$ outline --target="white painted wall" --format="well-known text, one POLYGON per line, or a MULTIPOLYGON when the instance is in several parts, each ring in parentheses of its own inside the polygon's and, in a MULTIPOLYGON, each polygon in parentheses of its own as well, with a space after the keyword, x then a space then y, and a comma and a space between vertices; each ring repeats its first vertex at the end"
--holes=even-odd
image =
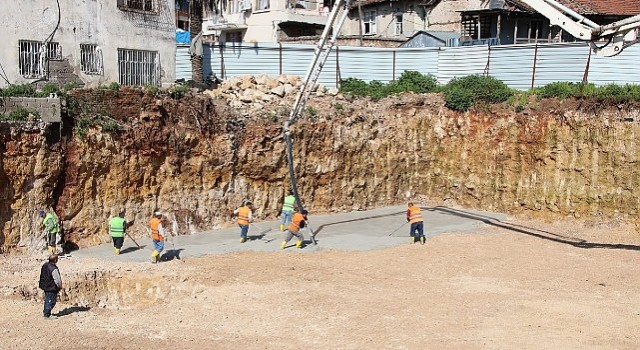
MULTIPOLYGON (((230 23, 244 22, 247 27, 242 38, 242 42, 277 42, 279 27, 279 23, 290 21, 325 25, 328 18, 328 12, 318 8, 320 0, 306 0, 310 8, 306 9, 297 8, 293 9, 287 8, 287 0, 270 0, 270 4, 269 9, 261 10, 258 9, 258 0, 252 0, 252 10, 243 14, 236 13, 228 7, 225 13, 225 18, 230 23), (240 16, 244 16, 244 21, 238 19, 240 16)), ((221 35, 221 41, 225 41, 224 35, 221 35)), ((231 29, 222 32, 235 30, 231 29)))
MULTIPOLYGON (((52 41, 60 43, 63 55, 70 63, 74 74, 89 87, 118 81, 118 48, 158 51, 160 58, 162 84, 169 84, 175 82, 175 0, 157 0, 158 13, 137 13, 118 9, 116 0, 59 0, 61 13, 59 26, 52 41), (80 44, 97 44, 102 48, 104 63, 104 74, 100 76, 82 74, 80 67, 80 44)), ((11 83, 25 83, 34 81, 21 77, 18 70, 19 40, 30 40, 43 41, 52 33, 58 20, 58 10, 56 0, 33 0, 19 1, 1 0, 0 23, 2 23, 2 40, 0 40, 0 62, 11 83)), ((6 86, 6 82, 0 78, 0 86, 6 86)))

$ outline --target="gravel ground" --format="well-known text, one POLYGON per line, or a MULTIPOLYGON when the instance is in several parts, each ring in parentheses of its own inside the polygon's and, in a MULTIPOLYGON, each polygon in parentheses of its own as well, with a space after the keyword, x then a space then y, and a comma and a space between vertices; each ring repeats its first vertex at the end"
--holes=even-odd
POLYGON ((640 238, 633 225, 618 221, 560 221, 552 223, 520 219, 511 219, 470 232, 447 232, 432 237, 426 245, 408 244, 365 251, 322 250, 309 254, 292 249, 285 252, 237 252, 170 261, 156 265, 140 262, 121 262, 81 257, 62 258, 59 263, 66 288, 55 310, 61 317, 53 321, 42 319, 41 292, 35 288, 42 257, 19 255, 2 255, 0 298, 3 349, 63 348, 68 349, 358 349, 637 349, 640 345, 640 302, 638 265, 640 250, 640 238))

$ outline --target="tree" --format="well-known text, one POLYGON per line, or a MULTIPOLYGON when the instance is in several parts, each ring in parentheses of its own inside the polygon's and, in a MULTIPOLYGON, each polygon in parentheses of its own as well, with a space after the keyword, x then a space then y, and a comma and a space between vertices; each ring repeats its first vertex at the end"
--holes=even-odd
POLYGON ((202 44, 201 31, 202 33, 203 11, 203 0, 190 0, 189 9, 189 27, 192 51, 191 54, 192 76, 192 80, 197 83, 203 83, 203 67, 202 44), (199 49, 193 50, 193 49, 195 45, 199 45, 199 49), (198 41, 194 41, 197 37, 198 41))

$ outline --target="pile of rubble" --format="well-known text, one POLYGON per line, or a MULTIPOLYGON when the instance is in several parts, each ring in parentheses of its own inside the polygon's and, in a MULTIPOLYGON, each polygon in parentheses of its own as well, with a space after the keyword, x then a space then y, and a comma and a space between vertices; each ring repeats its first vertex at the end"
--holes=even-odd
MULTIPOLYGON (((215 89, 204 92, 215 99, 224 99, 232 108, 241 109, 247 113, 254 113, 263 111, 266 105, 290 106, 303 85, 303 81, 298 75, 282 75, 275 77, 265 75, 232 77, 226 80, 215 89)), ((328 88, 321 84, 315 84, 312 90, 312 95, 319 97, 330 96, 340 99, 344 99, 337 88, 328 88)))

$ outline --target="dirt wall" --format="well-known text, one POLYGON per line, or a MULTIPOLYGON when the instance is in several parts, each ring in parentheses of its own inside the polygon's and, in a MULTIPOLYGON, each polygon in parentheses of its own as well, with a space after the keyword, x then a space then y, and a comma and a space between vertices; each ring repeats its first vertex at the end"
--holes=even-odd
MULTIPOLYGON (((339 96, 313 97, 308 104, 316 112, 297 123, 293 129, 297 175, 303 201, 312 213, 365 209, 417 199, 506 212, 534 212, 544 215, 598 216, 603 215, 634 215, 639 207, 636 185, 639 181, 637 140, 639 109, 628 106, 605 106, 587 103, 548 101, 533 104, 517 114, 509 105, 485 106, 464 114, 447 109, 439 95, 406 95, 373 102, 367 99, 353 100, 339 96)), ((75 94, 78 103, 63 122, 60 142, 51 142, 44 132, 16 127, 2 128, 3 146, 0 166, 2 246, 28 245, 38 234, 37 210, 53 206, 63 221, 67 237, 82 246, 107 241, 107 219, 123 207, 135 235, 144 236, 146 224, 154 208, 166 212, 170 228, 183 234, 232 224, 230 214, 245 198, 255 202, 257 218, 271 218, 277 213, 289 181, 282 132, 283 115, 294 98, 268 102, 250 116, 223 99, 212 99, 206 94, 191 95, 178 100, 167 96, 157 98, 136 90, 118 90, 79 90, 75 94), (72 123, 80 117, 105 116, 120 123, 120 131, 106 131, 100 126, 79 128, 72 123)))

